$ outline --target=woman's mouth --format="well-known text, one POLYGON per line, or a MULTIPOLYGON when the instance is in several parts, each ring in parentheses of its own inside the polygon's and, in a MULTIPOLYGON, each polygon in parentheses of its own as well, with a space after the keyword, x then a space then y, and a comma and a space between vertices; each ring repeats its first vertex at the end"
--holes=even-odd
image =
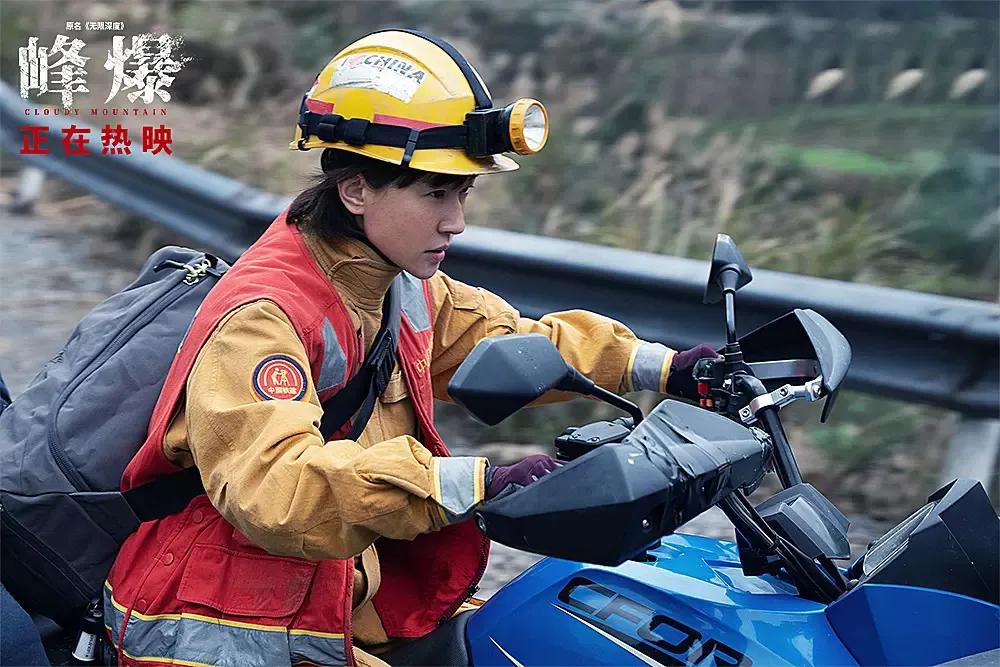
POLYGON ((426 251, 430 255, 434 261, 440 263, 445 257, 448 246, 446 245, 442 245, 437 248, 426 251))

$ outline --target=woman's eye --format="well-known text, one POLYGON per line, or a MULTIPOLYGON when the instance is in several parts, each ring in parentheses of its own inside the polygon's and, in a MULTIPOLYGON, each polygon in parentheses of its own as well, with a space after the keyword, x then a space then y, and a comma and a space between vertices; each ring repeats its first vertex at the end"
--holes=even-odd
POLYGON ((443 199, 447 194, 445 190, 434 190, 426 195, 435 199, 443 199))

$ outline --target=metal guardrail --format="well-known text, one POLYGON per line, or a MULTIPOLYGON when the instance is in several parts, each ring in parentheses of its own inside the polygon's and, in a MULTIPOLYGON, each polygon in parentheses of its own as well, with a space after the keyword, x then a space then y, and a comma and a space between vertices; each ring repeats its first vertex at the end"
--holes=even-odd
MULTIPOLYGON (((830 319, 851 342, 855 358, 846 383, 848 387, 903 400, 925 402, 976 417, 996 417, 1000 405, 1000 306, 989 303, 759 270, 738 298, 738 326, 744 332, 796 307, 810 307, 830 319)), ((544 313, 579 307, 606 314, 627 324, 641 337, 678 347, 719 340, 725 328, 720 307, 701 304, 708 262, 624 250, 484 228, 469 228, 454 244, 444 267, 449 274, 500 294, 527 316, 540 318, 544 313)), ((27 118, 23 112, 29 105, 7 86, 0 83, 0 147, 25 161, 190 239, 195 244, 231 259, 240 253, 287 204, 288 198, 269 194, 171 158, 141 154, 102 156, 98 150, 85 157, 60 155, 61 128, 73 122, 57 116, 27 118), (49 127, 51 154, 42 156, 18 155, 22 143, 21 124, 38 124, 39 118, 49 127)))
MULTIPOLYGON (((813 308, 834 323, 850 341, 855 356, 845 386, 863 391, 950 408, 974 416, 996 416, 1000 397, 1000 307, 993 304, 755 269, 753 280, 737 297, 737 325, 743 333, 797 307, 813 308)), ((709 262, 630 251, 488 229, 470 229, 455 242, 445 267, 449 274, 499 293, 529 317, 575 306, 603 313, 629 325, 640 337, 680 348, 704 341, 725 343, 722 307, 702 304, 709 262)))

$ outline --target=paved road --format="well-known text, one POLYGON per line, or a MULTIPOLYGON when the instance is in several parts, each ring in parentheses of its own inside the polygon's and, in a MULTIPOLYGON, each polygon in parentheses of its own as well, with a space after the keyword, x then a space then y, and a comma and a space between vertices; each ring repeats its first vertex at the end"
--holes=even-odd
POLYGON ((94 306, 129 283, 139 268, 125 248, 111 236, 112 226, 92 218, 65 222, 59 217, 11 215, 5 211, 0 217, 0 264, 3 284, 0 288, 0 370, 14 393, 20 392, 38 369, 60 349, 76 322, 94 306))
MULTIPOLYGON (((0 291, 0 369, 15 394, 20 392, 43 363, 57 352, 75 324, 88 310, 132 279, 141 262, 134 241, 123 240, 121 227, 114 214, 87 197, 41 205, 37 214, 29 216, 3 214, 0 218, 0 264, 3 268, 3 287, 0 291)), ((488 596, 539 559, 535 556, 495 544, 488 570, 483 580, 480 596, 488 596)), ((733 540, 732 527, 719 510, 710 510, 684 526, 680 531, 733 540)), ((884 525, 856 516, 851 538, 856 552, 885 529, 884 525)), ((487 447, 487 454, 495 461, 515 460, 533 451, 525 446, 500 444, 487 447)), ((13 183, 9 179, 0 179, 0 193, 9 196, 13 183)), ((471 449, 458 443, 456 453, 484 453, 484 448, 471 449)), ((126 238, 135 239, 137 235, 127 233, 126 238)))

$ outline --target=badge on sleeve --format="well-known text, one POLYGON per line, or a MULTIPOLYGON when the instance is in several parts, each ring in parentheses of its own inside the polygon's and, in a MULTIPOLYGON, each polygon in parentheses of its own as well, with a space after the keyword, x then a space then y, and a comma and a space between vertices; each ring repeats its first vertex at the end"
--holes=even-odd
POLYGON ((274 354, 263 359, 256 367, 253 377, 253 386, 258 395, 267 400, 299 400, 305 395, 306 389, 305 373, 300 364, 288 355, 274 354))

